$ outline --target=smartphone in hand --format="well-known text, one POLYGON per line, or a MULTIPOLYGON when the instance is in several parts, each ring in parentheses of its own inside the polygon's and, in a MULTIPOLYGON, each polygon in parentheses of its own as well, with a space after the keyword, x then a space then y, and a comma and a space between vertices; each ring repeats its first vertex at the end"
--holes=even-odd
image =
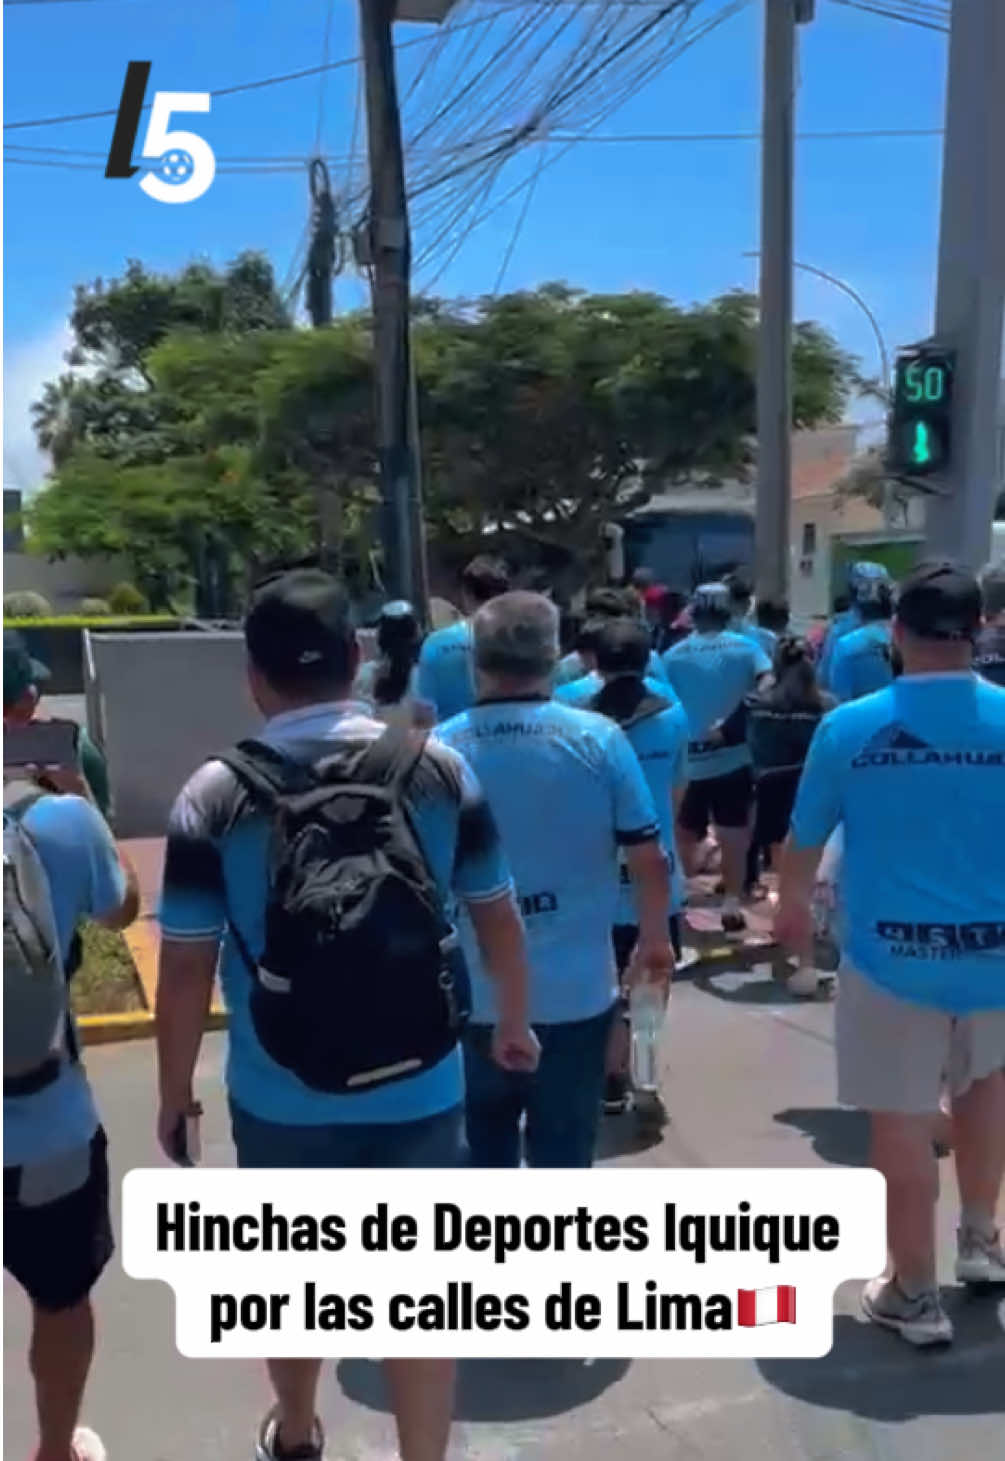
POLYGON ((36 767, 43 771, 46 767, 68 767, 77 765, 80 728, 75 722, 62 720, 37 720, 24 725, 5 725, 3 735, 3 764, 5 768, 36 767))

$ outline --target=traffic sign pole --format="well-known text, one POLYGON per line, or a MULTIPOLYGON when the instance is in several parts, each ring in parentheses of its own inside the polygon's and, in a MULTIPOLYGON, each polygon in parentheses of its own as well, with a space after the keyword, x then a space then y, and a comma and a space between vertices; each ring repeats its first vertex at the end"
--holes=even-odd
POLYGON ((1005 5, 1001 0, 954 0, 952 11, 935 331, 936 339, 957 349, 957 366, 953 379, 951 456, 942 480, 945 495, 933 496, 928 503, 926 545, 929 553, 959 557, 976 570, 989 559, 994 503, 998 490, 996 451, 1001 397, 1002 335, 1005 304, 1005 5))

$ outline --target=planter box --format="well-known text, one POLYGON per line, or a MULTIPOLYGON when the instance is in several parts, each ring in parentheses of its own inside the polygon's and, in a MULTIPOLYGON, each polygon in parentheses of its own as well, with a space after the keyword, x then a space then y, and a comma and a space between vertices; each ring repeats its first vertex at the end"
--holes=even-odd
POLYGON ((32 656, 47 666, 52 674, 46 689, 51 694, 82 694, 84 689, 83 655, 82 651, 83 631, 88 628, 94 633, 132 634, 155 631, 159 633, 175 632, 183 626, 183 621, 161 616, 131 619, 105 616, 96 618, 38 619, 5 619, 4 628, 17 628, 22 635, 32 656))

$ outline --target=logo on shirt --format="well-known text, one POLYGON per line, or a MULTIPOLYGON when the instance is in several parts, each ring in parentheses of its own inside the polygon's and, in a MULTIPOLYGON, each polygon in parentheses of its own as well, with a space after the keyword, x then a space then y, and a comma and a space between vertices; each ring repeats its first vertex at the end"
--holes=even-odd
POLYGON ((542 892, 530 895, 520 895, 521 914, 526 918, 536 915, 556 912, 558 908, 558 898, 553 892, 542 892))
POLYGON ((889 952, 894 956, 932 960, 945 960, 976 953, 994 953, 1005 948, 1005 922, 979 922, 962 924, 880 921, 876 925, 876 935, 890 946, 889 952))
POLYGON ((976 749, 966 750, 935 748, 896 722, 878 731, 852 760, 851 768, 942 766, 985 766, 1000 767, 1005 764, 1005 752, 976 749))

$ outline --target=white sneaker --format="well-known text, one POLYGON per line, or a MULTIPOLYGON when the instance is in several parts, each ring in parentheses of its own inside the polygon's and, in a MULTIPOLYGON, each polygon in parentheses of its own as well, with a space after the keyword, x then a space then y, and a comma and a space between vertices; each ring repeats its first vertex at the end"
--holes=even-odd
POLYGON ((938 1293, 932 1289, 912 1298, 904 1294, 895 1278, 888 1279, 880 1277, 867 1282, 861 1298, 862 1310, 872 1322, 895 1331, 908 1343, 918 1348, 952 1343, 954 1326, 942 1306, 938 1293))
POLYGON ((956 1278, 961 1282, 969 1284, 1005 1284, 1005 1255, 1000 1232, 991 1238, 970 1229, 960 1229, 957 1234, 958 1252, 955 1267, 956 1278))
POLYGON ((786 982, 786 988, 792 995, 803 998, 814 998, 818 995, 820 988, 820 975, 816 968, 807 966, 802 966, 793 971, 786 982))
POLYGON ((262 1421, 256 1441, 255 1461, 325 1461, 324 1453, 325 1439, 320 1420, 315 1417, 314 1434, 310 1443, 290 1449, 280 1448, 277 1413, 277 1409, 273 1408, 262 1421))
POLYGON ((93 1430, 85 1427, 78 1427, 74 1432, 71 1444, 71 1450, 75 1461, 107 1461, 107 1452, 101 1440, 93 1430))

